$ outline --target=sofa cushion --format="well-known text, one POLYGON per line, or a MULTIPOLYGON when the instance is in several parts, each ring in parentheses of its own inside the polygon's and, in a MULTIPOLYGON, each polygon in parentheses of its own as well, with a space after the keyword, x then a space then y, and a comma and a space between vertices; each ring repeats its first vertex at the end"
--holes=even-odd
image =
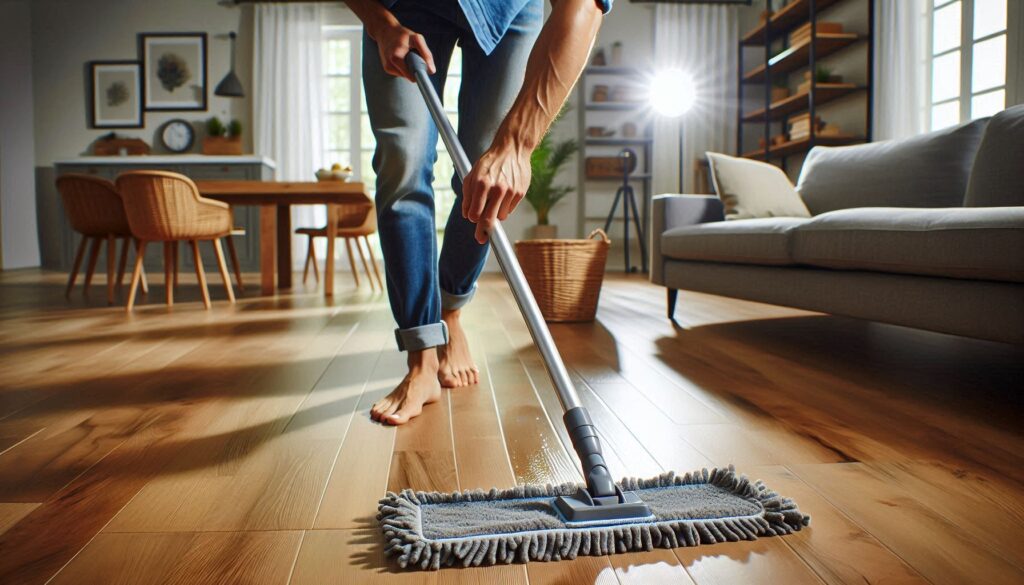
POLYGON ((992 117, 986 129, 977 153, 970 175, 964 205, 972 207, 999 206, 1024 206, 1024 116, 1024 104, 1004 110, 992 117))
POLYGON ((821 215, 794 229, 791 235, 793 259, 799 263, 828 268, 866 270, 958 278, 1024 282, 1024 207, 960 208, 936 209, 864 208, 835 211, 821 215))
POLYGON ((717 153, 706 152, 711 176, 716 192, 723 203, 726 220, 775 217, 810 217, 810 214, 788 177, 780 168, 766 163, 717 153))
POLYGON ((807 156, 796 188, 813 215, 841 209, 860 207, 906 207, 929 208, 962 206, 974 158, 988 119, 979 119, 960 126, 933 132, 898 141, 886 141, 846 147, 814 147, 807 156))
POLYGON ((750 264, 781 265, 793 264, 790 254, 789 235, 794 228, 811 220, 799 218, 757 218, 715 222, 675 228, 665 231, 661 237, 662 254, 666 257, 683 260, 695 260, 750 264))

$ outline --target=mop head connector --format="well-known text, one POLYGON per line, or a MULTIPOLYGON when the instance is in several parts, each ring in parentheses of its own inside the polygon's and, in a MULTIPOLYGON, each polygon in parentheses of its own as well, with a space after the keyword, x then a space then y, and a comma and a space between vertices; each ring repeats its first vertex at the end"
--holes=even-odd
POLYGON ((396 557, 399 566, 431 570, 452 566, 475 566, 569 559, 582 555, 600 555, 755 539, 761 536, 790 534, 809 524, 810 517, 801 513, 794 502, 777 494, 759 481, 753 482, 729 468, 705 469, 680 476, 670 472, 651 479, 628 478, 617 484, 627 504, 617 519, 605 514, 589 520, 585 514, 570 520, 562 511, 568 501, 573 506, 586 505, 585 489, 575 484, 536 486, 524 485, 505 490, 471 490, 451 493, 402 491, 388 493, 379 503, 377 518, 383 531, 386 553, 396 557))

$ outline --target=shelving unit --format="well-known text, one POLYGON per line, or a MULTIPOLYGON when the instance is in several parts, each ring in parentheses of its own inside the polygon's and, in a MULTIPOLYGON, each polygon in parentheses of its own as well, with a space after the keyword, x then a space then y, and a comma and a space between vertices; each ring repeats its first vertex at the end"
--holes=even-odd
POLYGON ((781 0, 766 0, 766 8, 772 15, 740 39, 740 57, 737 75, 739 88, 738 105, 737 154, 744 157, 769 161, 786 169, 788 157, 805 153, 817 145, 829 146, 853 144, 872 140, 873 39, 871 33, 874 28, 874 0, 795 0, 773 12, 774 6, 781 4, 781 0), (790 117, 807 113, 812 121, 818 117, 821 106, 859 93, 864 102, 864 117, 863 132, 857 131, 840 135, 819 135, 813 123, 809 137, 772 145, 773 125, 780 125, 784 133, 790 117), (861 43, 866 43, 865 75, 866 83, 842 83, 818 82, 814 76, 822 60, 861 43), (817 27, 822 10, 860 2, 866 11, 867 30, 863 32, 819 33, 817 27), (782 78, 790 88, 789 75, 802 70, 812 71, 810 88, 776 101, 771 100, 773 83, 782 78), (745 70, 742 57, 745 49, 760 50, 763 55, 760 64, 745 70), (810 37, 789 45, 789 33, 804 25, 810 25, 810 37), (752 129, 765 143, 755 149, 744 148, 744 138, 752 129), (760 92, 761 106, 749 111, 743 111, 750 91, 760 92))
MULTIPOLYGON (((578 157, 578 188, 577 222, 579 226, 577 237, 584 237, 595 227, 602 227, 607 217, 608 207, 597 211, 595 201, 600 197, 607 198, 609 208, 614 195, 622 181, 621 177, 586 177, 586 157, 591 156, 614 156, 623 148, 632 148, 638 154, 638 166, 630 179, 638 200, 643 225, 647 225, 651 198, 651 172, 653 145, 651 117, 647 115, 647 104, 642 102, 591 102, 592 81, 612 85, 642 85, 646 71, 636 67, 589 66, 584 70, 579 83, 579 96, 578 119, 581 148, 578 157), (587 137, 587 127, 600 125, 614 127, 617 135, 609 137, 587 137), (621 137, 621 125, 626 122, 636 123, 638 136, 633 137, 621 137)), ((619 259, 609 258, 609 269, 620 270, 619 259)), ((615 217, 613 227, 622 225, 622 215, 615 217)), ((612 248, 621 252, 621 245, 612 248)))

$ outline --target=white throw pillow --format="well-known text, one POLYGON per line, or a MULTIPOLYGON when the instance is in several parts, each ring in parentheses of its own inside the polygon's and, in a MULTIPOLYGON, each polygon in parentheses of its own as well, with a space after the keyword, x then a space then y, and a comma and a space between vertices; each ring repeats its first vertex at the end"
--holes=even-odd
POLYGON ((810 213, 790 180, 780 168, 763 162, 742 158, 733 157, 717 153, 707 152, 714 187, 724 206, 726 220, 773 217, 810 217, 810 213))

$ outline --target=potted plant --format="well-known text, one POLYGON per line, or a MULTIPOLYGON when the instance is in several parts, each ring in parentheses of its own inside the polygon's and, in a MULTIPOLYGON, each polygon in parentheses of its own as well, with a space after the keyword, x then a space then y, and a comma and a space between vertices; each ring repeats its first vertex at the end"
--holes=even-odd
POLYGON ((554 185, 554 180, 561 169, 578 150, 578 142, 572 139, 556 143, 548 132, 543 138, 531 155, 532 181, 524 197, 537 214, 537 225, 532 227, 530 237, 534 239, 552 239, 557 237, 557 226, 550 224, 550 210, 575 189, 571 187, 554 185))
POLYGON ((241 136, 243 131, 241 122, 236 119, 231 120, 226 127, 219 118, 215 116, 208 119, 206 123, 206 135, 203 140, 202 153, 209 155, 238 155, 242 154, 241 136))

